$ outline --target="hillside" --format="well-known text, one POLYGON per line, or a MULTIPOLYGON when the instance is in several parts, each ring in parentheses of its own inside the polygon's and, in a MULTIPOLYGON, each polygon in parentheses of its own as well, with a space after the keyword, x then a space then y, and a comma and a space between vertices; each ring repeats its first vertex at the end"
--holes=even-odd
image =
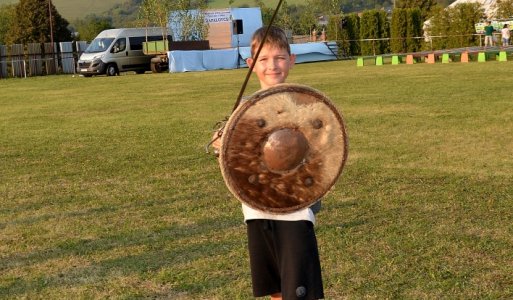
MULTIPOLYGON (((89 14, 101 14, 105 12, 117 4, 123 3, 126 0, 90 0, 86 1, 82 0, 52 0, 52 2, 56 7, 60 14, 69 21, 72 21, 78 18, 82 18, 89 14)), ((18 2, 18 0, 0 0, 0 5, 5 4, 10 4, 18 2)))
MULTIPOLYGON (((123 3, 126 0, 90 0, 86 1, 82 0, 51 0, 61 15, 69 21, 72 21, 78 18, 82 18, 89 14, 100 14, 104 13, 113 7, 114 5, 123 3)), ((229 0, 211 0, 209 6, 212 8, 229 8, 229 0)), ((233 7, 248 6, 255 6, 255 0, 235 0, 233 5, 233 7)), ((277 4, 277 0, 264 0, 263 2, 270 7, 275 7, 277 4)), ((7 4, 17 3, 19 0, 0 0, 0 5, 7 4)), ((305 3, 301 0, 287 0, 289 5, 305 3)))

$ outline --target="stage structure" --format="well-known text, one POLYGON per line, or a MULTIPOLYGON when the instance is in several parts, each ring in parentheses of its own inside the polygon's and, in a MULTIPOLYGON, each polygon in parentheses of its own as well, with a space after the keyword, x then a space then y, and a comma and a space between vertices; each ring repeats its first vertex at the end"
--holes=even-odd
MULTIPOLYGON (((215 50, 220 49, 236 48, 238 45, 241 47, 249 46, 252 34, 259 28, 263 26, 262 17, 260 8, 232 8, 228 9, 208 10, 203 11, 205 21, 209 26, 208 38, 211 49, 215 50), (234 26, 234 22, 239 26, 234 26)), ((182 12, 171 12, 169 20, 169 27, 174 37, 181 37, 181 24, 173 21, 180 18, 176 17, 182 12)), ((188 13, 192 15, 197 15, 199 11, 189 11, 188 13)))

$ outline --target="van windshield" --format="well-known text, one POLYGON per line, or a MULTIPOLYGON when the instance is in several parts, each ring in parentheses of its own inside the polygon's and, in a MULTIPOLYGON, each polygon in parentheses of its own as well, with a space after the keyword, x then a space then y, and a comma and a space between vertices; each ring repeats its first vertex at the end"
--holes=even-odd
POLYGON ((85 51, 87 53, 94 53, 103 52, 107 50, 114 40, 114 38, 98 38, 93 40, 91 44, 89 45, 85 51))

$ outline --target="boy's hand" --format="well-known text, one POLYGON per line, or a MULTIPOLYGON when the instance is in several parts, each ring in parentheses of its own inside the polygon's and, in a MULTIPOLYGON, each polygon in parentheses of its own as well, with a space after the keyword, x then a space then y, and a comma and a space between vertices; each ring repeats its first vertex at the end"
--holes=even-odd
POLYGON ((212 141, 213 141, 211 145, 214 150, 215 155, 218 156, 219 156, 219 152, 221 148, 222 144, 221 143, 221 134, 219 130, 215 131, 212 137, 212 141))

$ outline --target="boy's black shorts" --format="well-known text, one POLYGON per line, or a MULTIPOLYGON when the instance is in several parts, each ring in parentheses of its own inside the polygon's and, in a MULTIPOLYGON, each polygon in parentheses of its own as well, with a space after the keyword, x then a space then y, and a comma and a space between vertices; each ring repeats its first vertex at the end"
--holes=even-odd
POLYGON ((317 243, 313 225, 310 221, 286 221, 264 220, 247 220, 248 242, 254 296, 259 297, 281 292, 283 299, 324 299, 321 271, 317 243))

